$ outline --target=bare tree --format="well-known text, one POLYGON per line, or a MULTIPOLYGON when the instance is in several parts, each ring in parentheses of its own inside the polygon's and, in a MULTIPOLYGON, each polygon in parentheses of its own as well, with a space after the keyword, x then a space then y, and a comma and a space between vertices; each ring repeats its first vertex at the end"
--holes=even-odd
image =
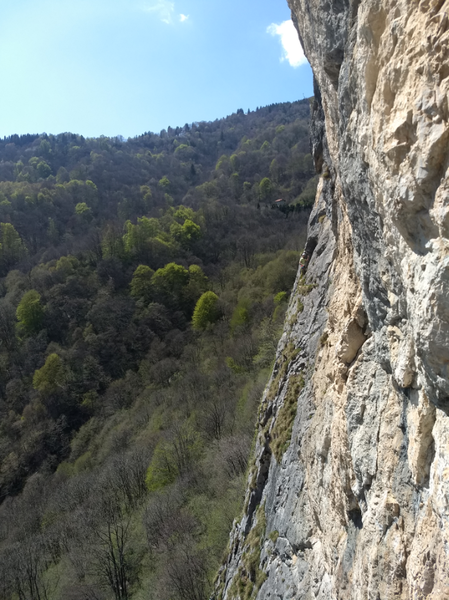
POLYGON ((208 579, 208 560, 205 552, 196 550, 192 544, 184 543, 178 547, 174 553, 170 556, 170 560, 167 564, 167 572, 168 587, 172 597, 182 600, 206 600, 208 597, 208 592, 210 588, 210 582, 208 579))
POLYGON ((206 435, 211 439, 220 440, 224 433, 227 420, 229 416, 229 407, 226 402, 226 399, 221 397, 214 397, 204 408, 203 412, 204 416, 204 421, 203 425, 206 435))
POLYGON ((249 450, 251 445, 251 440, 250 436, 244 435, 238 435, 225 438, 220 442, 220 457, 223 464, 223 468, 230 479, 237 477, 245 472, 247 467, 249 450))
POLYGON ((124 501, 126 510, 131 510, 137 507, 140 502, 147 492, 145 481, 145 477, 150 458, 150 452, 147 448, 139 447, 125 454, 118 454, 113 457, 108 467, 106 476, 112 489, 111 492, 115 494, 119 502, 124 501))
POLYGON ((6 557, 6 567, 8 575, 10 594, 16 594, 19 600, 48 600, 57 583, 49 578, 45 578, 44 574, 48 567, 50 562, 43 538, 40 536, 35 536, 18 542, 7 548, 5 553, 6 557))
POLYGON ((86 536, 82 549, 90 556, 90 565, 87 573, 101 586, 113 592, 115 600, 128 600, 130 596, 130 586, 135 579, 131 548, 130 529, 131 516, 122 500, 115 495, 112 484, 108 482, 107 477, 102 478, 94 489, 80 519, 83 519, 80 532, 86 536))

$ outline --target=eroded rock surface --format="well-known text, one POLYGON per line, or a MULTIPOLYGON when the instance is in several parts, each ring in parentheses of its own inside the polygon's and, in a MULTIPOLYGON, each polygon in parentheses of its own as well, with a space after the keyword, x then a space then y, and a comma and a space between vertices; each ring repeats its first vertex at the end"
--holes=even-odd
POLYGON ((332 600, 449 599, 449 125, 449 0, 289 0, 293 18, 317 81, 312 138, 314 158, 321 177, 314 211, 310 220, 308 249, 312 254, 305 278, 297 277, 274 371, 261 405, 259 433, 243 517, 232 532, 229 557, 220 574, 215 597, 234 598, 332 600))

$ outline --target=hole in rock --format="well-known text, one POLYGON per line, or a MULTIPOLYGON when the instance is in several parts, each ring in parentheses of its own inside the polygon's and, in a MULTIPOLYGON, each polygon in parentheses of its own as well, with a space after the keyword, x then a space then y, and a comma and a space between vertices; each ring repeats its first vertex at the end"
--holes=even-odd
POLYGON ((358 508, 357 508, 350 511, 349 510, 348 516, 350 520, 354 525, 359 530, 363 528, 362 514, 360 509, 358 508))

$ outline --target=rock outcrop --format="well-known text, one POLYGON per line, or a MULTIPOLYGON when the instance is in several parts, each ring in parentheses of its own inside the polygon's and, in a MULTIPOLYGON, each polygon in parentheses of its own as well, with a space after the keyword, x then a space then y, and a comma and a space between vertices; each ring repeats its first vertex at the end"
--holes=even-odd
POLYGON ((316 203, 310 222, 307 249, 311 256, 306 273, 298 273, 273 374, 261 404, 258 435, 243 516, 232 532, 228 557, 218 579, 215 598, 334 600, 449 599, 449 279, 449 0, 289 0, 293 18, 317 82, 311 131, 313 152, 320 178, 316 203))

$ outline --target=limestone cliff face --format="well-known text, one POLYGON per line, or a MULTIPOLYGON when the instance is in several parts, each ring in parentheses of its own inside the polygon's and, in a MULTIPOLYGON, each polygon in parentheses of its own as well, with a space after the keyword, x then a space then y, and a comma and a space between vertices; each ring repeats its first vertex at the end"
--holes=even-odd
POLYGON ((315 209, 311 217, 307 247, 312 256, 305 275, 298 274, 274 371, 261 405, 258 435, 243 517, 232 532, 229 557, 220 574, 215 597, 234 598, 331 600, 448 599, 449 595, 449 209, 449 0, 289 0, 294 20, 317 81, 312 130, 313 152, 321 176, 315 209))

